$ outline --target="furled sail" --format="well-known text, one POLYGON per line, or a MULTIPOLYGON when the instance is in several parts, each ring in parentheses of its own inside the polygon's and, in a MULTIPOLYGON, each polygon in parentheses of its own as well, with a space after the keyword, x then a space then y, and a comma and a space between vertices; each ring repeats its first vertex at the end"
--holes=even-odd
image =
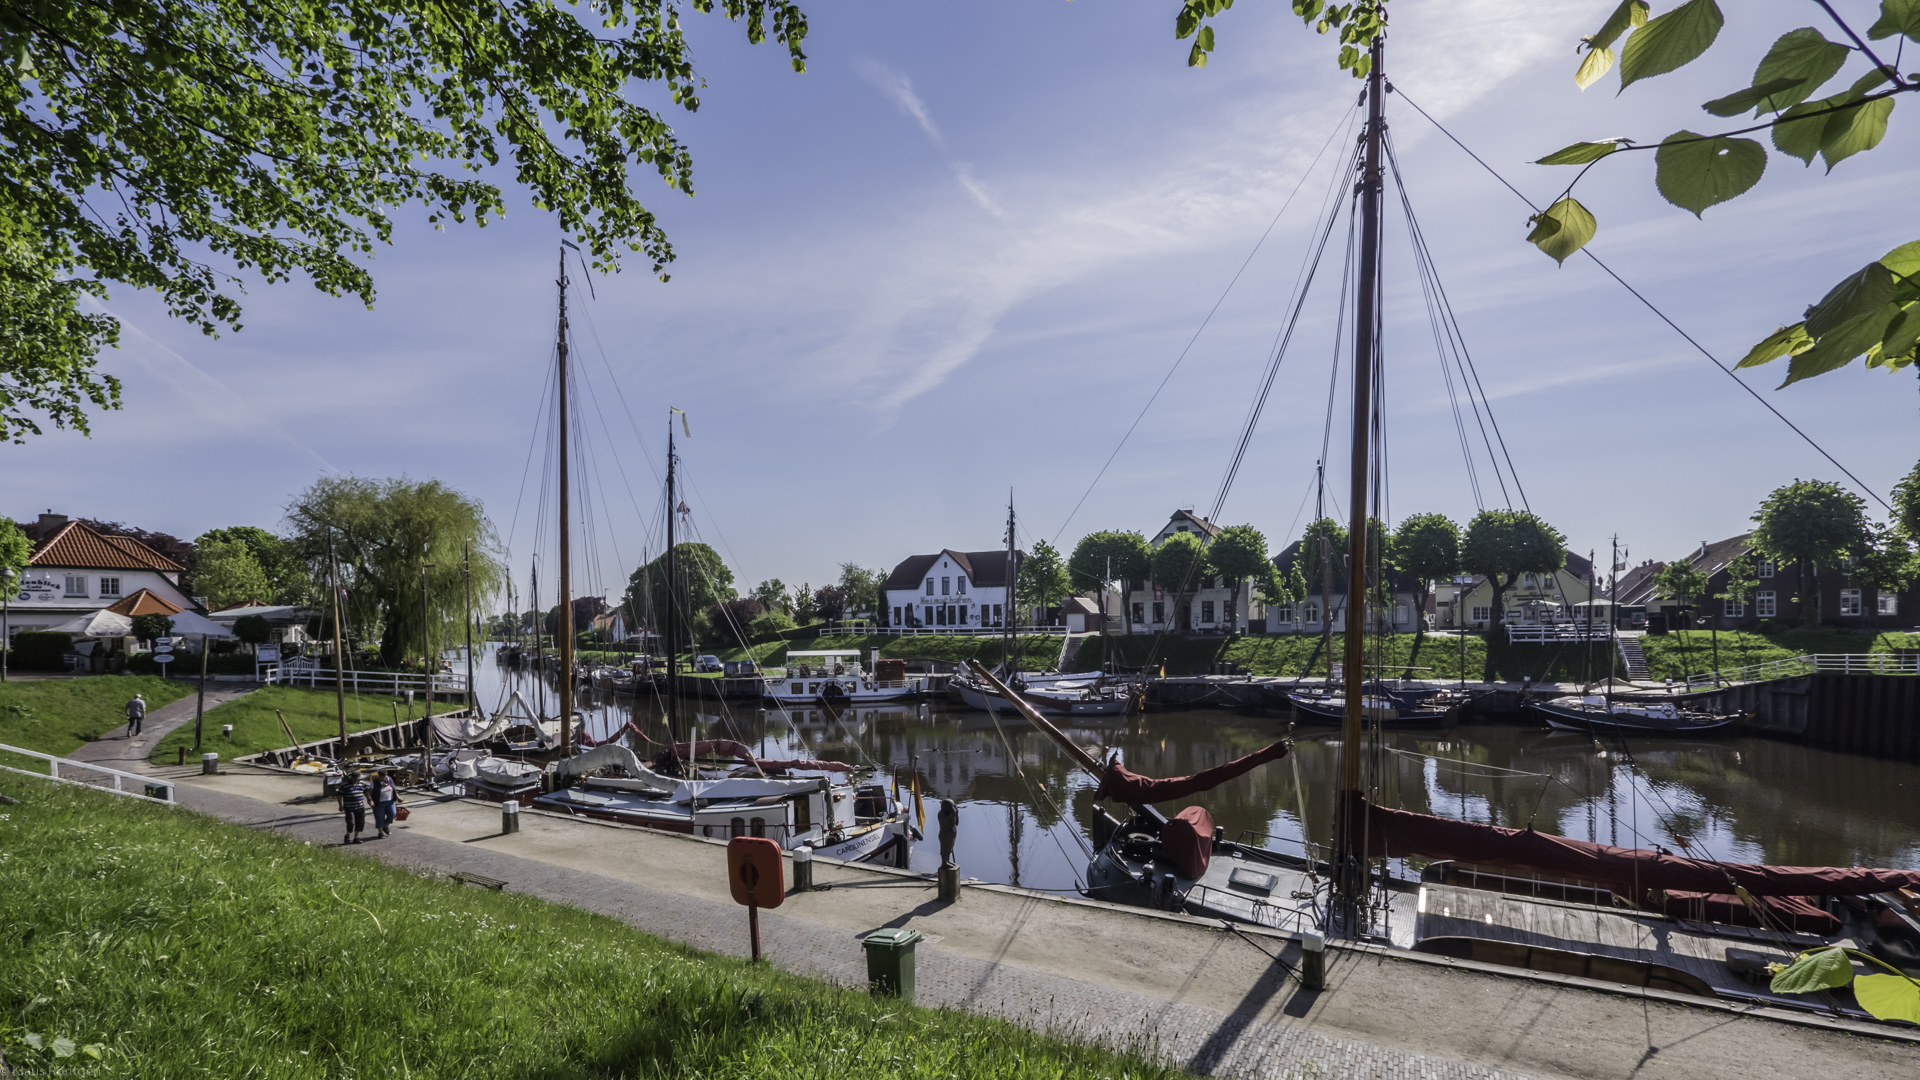
POLYGON ((1108 763, 1101 778, 1099 793, 1102 797, 1135 806, 1176 800, 1209 790, 1246 773, 1258 766, 1284 757, 1291 748, 1291 740, 1282 740, 1243 757, 1190 776, 1158 779, 1131 772, 1116 760, 1108 763))

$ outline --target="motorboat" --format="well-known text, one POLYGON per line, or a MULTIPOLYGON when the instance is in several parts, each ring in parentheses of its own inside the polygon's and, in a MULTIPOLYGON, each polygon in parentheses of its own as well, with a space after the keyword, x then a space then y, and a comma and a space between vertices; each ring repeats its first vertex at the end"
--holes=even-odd
POLYGON ((924 693, 928 688, 928 678, 907 676, 904 661, 875 659, 871 674, 862 667, 860 650, 805 650, 789 652, 786 668, 765 674, 764 697, 781 705, 842 707, 880 704, 900 701, 924 693))

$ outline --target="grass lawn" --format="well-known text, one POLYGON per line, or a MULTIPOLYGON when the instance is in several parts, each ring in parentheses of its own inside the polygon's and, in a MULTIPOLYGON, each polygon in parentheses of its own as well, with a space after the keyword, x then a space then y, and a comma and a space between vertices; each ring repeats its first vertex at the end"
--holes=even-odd
POLYGON ((16 777, 3 784, 21 802, 0 812, 0 895, 32 899, 12 907, 0 960, 0 1049, 20 1075, 134 1075, 158 1077, 289 1078, 724 1078, 1139 1078, 1184 1076, 1120 1055, 1043 1038, 1008 1023, 899 1003, 669 944, 609 918, 519 895, 472 889, 164 807, 113 802, 103 794, 16 777))
MULTIPOLYGON (((73 678, 24 680, 11 679, 0 686, 0 743, 50 754, 66 755, 84 744, 125 723, 125 705, 137 692, 145 697, 150 711, 192 692, 189 686, 151 676, 98 675, 73 678)), ((45 768, 31 759, 11 758, 1 763, 45 772, 45 768)))
MULTIPOLYGON (((334 691, 269 685, 206 712, 204 726, 206 745, 227 760, 268 750, 285 749, 290 743, 274 712, 280 709, 301 744, 338 735, 338 715, 334 691), (234 725, 233 739, 223 739, 220 734, 221 725, 234 725)), ((349 732, 388 725, 406 716, 406 703, 387 694, 347 695, 346 712, 349 732)), ((194 725, 190 722, 163 738, 153 750, 152 761, 175 761, 182 746, 193 753, 194 725)), ((465 708, 460 703, 434 702, 434 712, 443 713, 465 708)), ((421 716, 419 704, 414 706, 413 716, 421 716)))
MULTIPOLYGON (((1718 669, 1725 671, 1811 653, 1865 653, 1920 646, 1920 635, 1900 632, 1869 633, 1824 627, 1784 629, 1765 632, 1727 631, 1718 632, 1718 669)), ((1685 630, 1662 635, 1646 635, 1640 640, 1652 675, 1655 679, 1674 678, 1714 671, 1714 633, 1702 630, 1685 630)))

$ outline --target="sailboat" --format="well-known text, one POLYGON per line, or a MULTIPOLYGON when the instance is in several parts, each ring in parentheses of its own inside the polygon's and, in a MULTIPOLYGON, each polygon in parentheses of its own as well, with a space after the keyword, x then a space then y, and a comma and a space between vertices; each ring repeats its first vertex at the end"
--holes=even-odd
MULTIPOLYGON (((1378 803, 1365 771, 1384 717, 1367 715, 1370 691, 1363 620, 1355 618, 1345 634, 1333 842, 1324 855, 1308 846, 1299 857, 1227 840, 1203 806, 1188 806, 1169 816, 1155 805, 1181 801, 1289 754, 1289 739, 1191 777, 1153 779, 1092 756, 977 661, 971 665, 975 678, 992 688, 1096 781, 1100 798, 1128 809, 1124 820, 1096 805, 1086 892, 1095 899, 1362 940, 1431 953, 1735 1000, 1823 1010, 1840 1006, 1771 992, 1764 980, 1767 961, 1786 961, 1801 950, 1845 942, 1911 974, 1920 974, 1920 870, 1777 866, 1732 863, 1609 845, 1396 809, 1378 803), (1389 859, 1428 859, 1418 882, 1392 876, 1389 859)), ((1378 331, 1385 93, 1384 34, 1372 44, 1366 96, 1368 118, 1355 188, 1361 221, 1354 329, 1349 596, 1364 597, 1381 571, 1368 542, 1379 408, 1375 380, 1383 371, 1378 331)))

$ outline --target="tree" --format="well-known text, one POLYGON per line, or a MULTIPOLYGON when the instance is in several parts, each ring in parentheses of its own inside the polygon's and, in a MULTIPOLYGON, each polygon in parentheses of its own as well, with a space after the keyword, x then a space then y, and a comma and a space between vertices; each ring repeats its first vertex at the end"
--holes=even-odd
POLYGON ((1190 625, 1187 596, 1200 582, 1211 575, 1207 549, 1196 536, 1187 532, 1174 532, 1165 539, 1152 555, 1152 578, 1163 588, 1171 592, 1174 598, 1175 625, 1184 628, 1190 625))
POLYGON ((847 591, 839 585, 825 585, 813 593, 813 608, 818 618, 831 622, 844 618, 848 610, 847 591))
MULTIPOLYGON (((103 296, 109 281, 157 292, 172 313, 208 333, 239 328, 243 270, 271 283, 302 275, 331 296, 352 293, 370 305, 375 293, 365 258, 392 234, 394 208, 418 202, 428 223, 487 221, 506 212, 506 198, 488 176, 505 156, 536 207, 554 214, 605 272, 618 270, 622 251, 642 252, 658 274, 674 256, 664 232, 632 189, 629 167, 650 168, 669 186, 691 196, 691 157, 661 112, 638 103, 633 83, 654 84, 679 109, 697 110, 700 87, 677 6, 654 0, 610 0, 581 7, 534 3, 445 5, 416 0, 300 0, 265 6, 234 0, 121 0, 113 4, 9 4, 0 26, 0 328, 0 436, 38 430, 20 411, 35 408, 61 427, 85 425, 84 407, 117 408, 120 383, 94 373, 97 349, 116 340, 114 320, 79 313, 79 293, 103 296)), ((801 71, 806 20, 792 0, 695 0, 691 7, 744 22, 750 42, 775 36, 801 71)))
POLYGON ((23 574, 33 551, 33 545, 10 517, 0 516, 0 569, 11 569, 15 576, 9 584, 17 588, 19 576, 23 574))
POLYGON ((233 630, 236 638, 251 647, 256 657, 258 656, 258 647, 271 639, 271 627, 264 617, 256 615, 242 616, 234 622, 233 630))
MULTIPOLYGON (((1896 530, 1883 526, 1871 528, 1868 543, 1854 553, 1849 572, 1850 580, 1858 587, 1873 590, 1876 594, 1903 591, 1920 575, 1920 562, 1916 562, 1912 545, 1896 530)), ((1866 612, 1870 625, 1877 630, 1878 603, 1876 602, 1866 612)))
POLYGON ((487 604, 500 590, 506 578, 494 530, 479 502, 436 480, 376 479, 325 476, 295 497, 286 510, 293 532, 288 539, 316 582, 327 582, 329 536, 342 590, 342 621, 349 637, 363 642, 378 637, 381 664, 394 668, 423 643, 423 625, 433 640, 448 641, 463 631, 466 584, 463 575, 463 553, 470 552, 474 603, 487 604), (427 596, 422 610, 423 571, 427 596))
POLYGON ((1920 543, 1920 462, 1893 488, 1893 523, 1911 542, 1920 543))
POLYGON ((266 602, 274 592, 268 579, 247 545, 239 540, 215 540, 197 544, 199 569, 196 579, 196 592, 205 598, 210 608, 217 611, 251 602, 266 602))
POLYGON ((1691 561, 1683 559, 1665 565, 1656 577, 1655 582, 1656 591, 1659 596, 1673 601, 1680 610, 1693 610, 1706 599, 1710 583, 1709 576, 1697 569, 1691 561))
POLYGON ((1143 536, 1137 531, 1108 530, 1088 534, 1077 543, 1067 563, 1070 589, 1075 591, 1109 587, 1113 581, 1122 582, 1123 601, 1121 605, 1126 632, 1132 634, 1131 607, 1123 600, 1130 583, 1144 583, 1151 574, 1151 550, 1143 536))
MULTIPOLYGON (((716 605, 735 598, 733 573, 710 546, 696 542, 680 542, 673 549, 677 580, 674 591, 674 603, 679 640, 683 645, 697 639, 705 613, 716 605)), ((629 611, 648 612, 657 633, 666 634, 667 602, 667 554, 663 554, 635 570, 631 576, 624 602, 629 611)))
POLYGON ((750 628, 766 613, 765 607, 756 599, 749 597, 726 601, 715 605, 706 612, 708 622, 720 637, 743 648, 747 646, 752 635, 750 628))
MULTIPOLYGON (((1820 4, 1845 40, 1833 42, 1814 27, 1792 28, 1777 38, 1755 67, 1749 85, 1700 106, 1715 117, 1732 118, 1748 111, 1767 120, 1705 135, 1684 128, 1658 140, 1617 137, 1575 143, 1538 160, 1537 164, 1581 167, 1560 196, 1532 219, 1528 240, 1562 263, 1596 235, 1597 219, 1573 197, 1573 189, 1601 160, 1652 151, 1655 187, 1670 203, 1698 215, 1757 186, 1769 162, 1762 143, 1738 136, 1767 130, 1774 149, 1809 166, 1818 155, 1829 173, 1844 160, 1881 144, 1898 95, 1920 89, 1920 76, 1903 76, 1868 42, 1902 38, 1920 43, 1920 5, 1911 0, 1881 0, 1878 19, 1862 35, 1825 2, 1820 4), (1837 78, 1847 87, 1823 98, 1812 97, 1837 78)), ((1858 357, 1890 371, 1914 365, 1920 342, 1920 244, 1918 240, 1900 246, 1838 283, 1795 324, 1781 328, 1756 344, 1738 366, 1749 367, 1792 356, 1785 385, 1846 366, 1858 357)), ((1583 39, 1573 82, 1584 91, 1615 67, 1617 42, 1621 88, 1693 63, 1714 45, 1725 19, 1716 0, 1687 0, 1653 18, 1647 0, 1623 0, 1595 33, 1583 39)), ((1371 69, 1367 51, 1385 25, 1384 0, 1357 0, 1343 8, 1320 0, 1296 0, 1293 10, 1322 33, 1340 29, 1339 65, 1361 77, 1371 69)), ((1188 63, 1203 67, 1216 42, 1208 19, 1231 6, 1230 0, 1184 0, 1176 24, 1177 38, 1196 38, 1188 63)))
POLYGON ((1065 563, 1057 550, 1048 541, 1040 540, 1035 543, 1033 551, 1018 561, 1017 580, 1015 594, 1017 604, 1023 608, 1050 608, 1072 593, 1072 582, 1065 563))
POLYGON ((1803 625, 1817 625, 1820 616, 1816 574, 1819 564, 1834 564, 1867 545, 1870 539, 1863 500, 1834 482, 1797 480, 1770 493, 1752 519, 1758 524, 1751 538, 1752 547, 1780 566, 1798 563, 1798 602, 1803 625), (1805 602, 1811 588, 1813 604, 1805 602))
POLYGON ((1751 604, 1759 586, 1756 561, 1754 554, 1750 551, 1729 562, 1725 570, 1725 578, 1722 588, 1713 598, 1732 601, 1743 611, 1751 604))
POLYGON ((879 612, 883 599, 881 587, 888 576, 886 572, 877 570, 867 570, 852 562, 840 564, 841 575, 838 584, 845 596, 846 611, 850 613, 879 612))
POLYGON ((1416 579, 1420 589, 1419 610, 1422 614, 1418 624, 1420 632, 1424 632, 1426 612, 1434 582, 1451 578, 1460 572, 1461 533, 1458 526, 1442 513, 1416 514, 1404 519, 1394 535, 1393 555, 1395 567, 1416 579))
POLYGON ((1504 596, 1523 573, 1553 574, 1564 566, 1566 557, 1563 537, 1546 522, 1529 512, 1508 510, 1485 510, 1476 515, 1468 525, 1461 548, 1461 563, 1465 570, 1486 577, 1492 588, 1492 617, 1489 629, 1496 632, 1504 622, 1504 596))
POLYGON ((814 594, 809 585, 804 583, 793 592, 791 603, 797 622, 801 625, 811 624, 815 620, 814 594))
POLYGON ((1208 549, 1210 565, 1217 574, 1226 578, 1230 591, 1228 610, 1232 631, 1239 631, 1238 602, 1242 586, 1249 579, 1262 577, 1272 572, 1273 564, 1269 561, 1265 536, 1249 524, 1225 527, 1216 535, 1208 549))
POLYGON ((133 635, 137 640, 150 643, 160 638, 170 636, 172 628, 172 619, 168 616, 156 613, 135 616, 131 621, 131 628, 133 635))
POLYGON ((322 595, 325 590, 317 590, 298 551, 284 539, 266 530, 251 526, 234 526, 209 530, 194 540, 197 552, 213 541, 235 541, 244 544, 268 582, 269 594, 265 599, 277 604, 298 605, 312 603, 322 595))
POLYGON ((752 598, 760 602, 766 611, 779 611, 790 616, 793 606, 785 585, 777 578, 764 580, 755 587, 750 594, 752 598))

